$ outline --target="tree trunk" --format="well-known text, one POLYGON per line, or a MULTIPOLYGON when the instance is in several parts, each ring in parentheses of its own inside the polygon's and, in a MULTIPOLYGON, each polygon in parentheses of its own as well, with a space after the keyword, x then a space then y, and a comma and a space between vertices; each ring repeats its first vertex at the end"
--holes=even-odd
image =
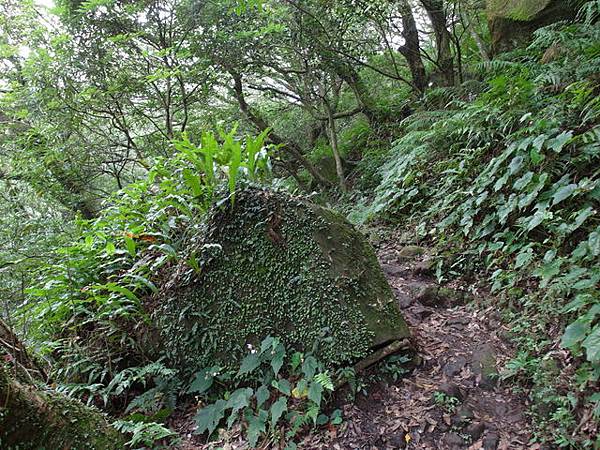
POLYGON ((328 122, 328 133, 336 168, 336 172, 339 180, 339 184, 342 192, 346 192, 347 190, 344 171, 343 169, 342 160, 338 148, 337 134, 334 116, 331 107, 326 100, 324 103, 327 114, 328 122))
POLYGON ((0 318, 0 357, 4 357, 6 361, 12 363, 16 373, 20 374, 22 378, 33 381, 35 379, 47 381, 47 377, 43 368, 34 360, 30 357, 26 349, 19 339, 9 326, 0 318))
POLYGON ((368 88, 359 74, 356 69, 348 64, 335 62, 333 65, 335 72, 351 89, 363 113, 371 125, 379 121, 381 115, 374 101, 368 88))
POLYGON ((455 81, 454 66, 454 61, 451 49, 451 35, 447 27, 447 23, 443 0, 421 0, 421 3, 425 9, 431 22, 432 27, 435 35, 437 54, 437 64, 444 79, 446 86, 453 86, 455 81))
POLYGON ((412 10, 407 0, 400 0, 399 8, 402 18, 402 24, 403 28, 402 33, 405 43, 398 50, 403 55, 407 62, 411 73, 414 87, 419 93, 423 93, 426 87, 427 79, 425 70, 421 55, 418 31, 412 10))
POLYGON ((490 61, 490 57, 489 52, 485 43, 481 37, 474 28, 470 22, 468 26, 469 31, 477 46, 483 61, 488 62, 490 61))
MULTIPOLYGON (((329 187, 331 184, 318 170, 302 153, 302 151, 298 145, 292 142, 286 141, 273 131, 269 132, 269 138, 272 143, 286 148, 310 174, 317 183, 324 187, 329 187)), ((251 110, 245 99, 243 92, 242 80, 240 74, 229 72, 234 81, 234 94, 242 112, 253 125, 262 132, 263 131, 270 128, 264 119, 255 112, 251 110)))
POLYGON ((105 417, 100 411, 84 405, 78 401, 64 396, 46 387, 39 381, 35 381, 34 375, 44 374, 28 355, 23 345, 5 323, 0 320, 0 448, 12 449, 72 449, 119 450, 124 448, 126 440, 124 436, 109 425, 105 417))

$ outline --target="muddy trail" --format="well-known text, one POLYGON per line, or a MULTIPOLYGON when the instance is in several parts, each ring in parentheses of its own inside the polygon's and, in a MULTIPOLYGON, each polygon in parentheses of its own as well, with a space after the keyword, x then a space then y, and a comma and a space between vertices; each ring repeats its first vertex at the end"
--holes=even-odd
MULTIPOLYGON (((472 450, 540 449, 539 445, 529 446, 530 426, 526 413, 526 395, 515 395, 498 377, 498 370, 514 353, 503 337, 506 332, 494 310, 477 308, 477 299, 459 288, 439 287, 431 275, 431 264, 424 249, 390 240, 377 246, 379 260, 410 327, 420 360, 419 365, 397 381, 381 381, 367 387, 367 395, 358 395, 353 402, 338 401, 338 406, 343 412, 344 421, 340 426, 312 430, 298 445, 298 449, 375 450, 401 449, 472 450)), ((185 433, 183 449, 247 449, 240 435, 207 445, 202 445, 193 434, 185 433)), ((188 422, 187 430, 192 431, 192 425, 188 422)))
POLYGON ((396 383, 381 383, 370 388, 368 395, 342 407, 345 421, 338 429, 313 434, 304 439, 302 449, 365 449, 376 450, 399 449, 464 449, 477 450, 534 449, 540 446, 529 446, 530 427, 526 413, 525 395, 515 395, 498 377, 498 370, 513 354, 503 336, 506 332, 493 309, 476 309, 472 295, 455 288, 439 287, 430 273, 431 263, 422 248, 387 242, 379 246, 378 255, 382 267, 410 326, 421 361, 420 365, 396 383))

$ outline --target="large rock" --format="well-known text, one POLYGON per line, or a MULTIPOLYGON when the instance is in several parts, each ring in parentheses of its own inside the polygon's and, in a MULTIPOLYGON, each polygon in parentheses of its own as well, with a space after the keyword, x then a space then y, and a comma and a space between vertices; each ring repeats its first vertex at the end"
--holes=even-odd
POLYGON ((560 20, 573 18, 577 10, 578 0, 487 0, 487 12, 492 41, 492 53, 497 53, 510 50, 518 45, 528 42, 534 30, 560 20))
POLYGON ((281 337, 286 344, 297 349, 310 349, 315 340, 321 342, 318 354, 329 365, 348 363, 365 356, 374 348, 394 340, 409 337, 408 329, 370 245, 341 215, 288 194, 254 188, 250 188, 238 193, 233 207, 227 204, 213 210, 200 243, 197 258, 203 269, 187 279, 182 275, 161 296, 161 306, 155 315, 162 333, 164 345, 174 363, 188 373, 213 364, 233 366, 247 353, 247 345, 255 346, 268 335, 281 337))

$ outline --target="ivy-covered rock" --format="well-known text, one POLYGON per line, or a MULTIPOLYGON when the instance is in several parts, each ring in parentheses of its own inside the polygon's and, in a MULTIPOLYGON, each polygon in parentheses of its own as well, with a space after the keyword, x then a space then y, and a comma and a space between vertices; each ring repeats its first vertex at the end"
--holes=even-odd
POLYGON ((161 304, 155 315, 165 348, 172 362, 187 372, 193 372, 202 367, 235 365, 247 352, 247 346, 256 346, 268 335, 281 337, 287 347, 310 350, 315 342, 319 342, 318 356, 329 365, 348 363, 367 355, 371 349, 391 341, 408 337, 409 331, 372 249, 363 236, 339 214, 288 194, 255 188, 249 188, 237 193, 233 207, 230 203, 215 208, 210 215, 195 258, 186 264, 198 269, 177 268, 178 277, 160 294, 161 304))
POLYGON ((507 51, 528 40, 536 29, 564 19, 575 17, 578 4, 582 4, 577 0, 487 0, 487 10, 492 41, 492 48, 494 53, 507 51))

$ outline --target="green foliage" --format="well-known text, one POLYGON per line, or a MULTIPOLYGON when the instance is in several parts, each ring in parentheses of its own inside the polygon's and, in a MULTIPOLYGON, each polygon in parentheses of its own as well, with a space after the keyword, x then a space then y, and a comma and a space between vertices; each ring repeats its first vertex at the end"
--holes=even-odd
POLYGON ((311 426, 320 426, 329 423, 336 425, 341 424, 341 416, 339 410, 334 411, 331 415, 323 414, 322 410, 327 396, 334 391, 334 382, 322 363, 315 358, 312 353, 289 352, 278 338, 268 337, 263 340, 258 348, 249 347, 249 352, 242 361, 237 371, 225 371, 216 367, 201 370, 196 375, 188 390, 214 401, 198 410, 195 418, 198 434, 208 433, 209 438, 218 426, 224 422, 229 430, 237 423, 243 424, 247 441, 252 448, 264 446, 271 442, 286 442, 288 446, 296 444, 292 441, 302 429, 311 426), (212 386, 219 386, 219 389, 207 390, 212 386))
POLYGON ((460 400, 456 397, 450 396, 444 392, 436 391, 433 395, 433 399, 436 405, 437 405, 444 409, 445 412, 450 414, 454 413, 456 409, 460 404, 460 400))
POLYGON ((241 141, 235 139, 234 131, 222 134, 225 143, 219 144, 213 135, 204 132, 201 146, 197 147, 184 135, 183 140, 174 142, 177 151, 172 158, 157 161, 145 180, 132 184, 113 198, 99 219, 79 222, 79 234, 71 245, 57 249, 62 260, 40 268, 37 285, 31 288, 19 312, 21 320, 29 326, 30 334, 41 353, 49 355, 57 364, 55 374, 59 381, 67 382, 62 388, 65 392, 105 404, 135 388, 144 388, 151 379, 172 377, 175 373, 158 362, 148 364, 148 360, 157 361, 156 351, 149 342, 137 338, 134 333, 153 333, 145 300, 156 292, 162 269, 176 261, 193 259, 189 243, 201 226, 206 211, 214 203, 220 201, 218 185, 238 183, 240 177, 262 180, 268 173, 267 154, 263 144, 267 133, 241 141))
POLYGON ((356 208, 350 217, 362 221, 381 216, 414 224, 419 236, 434 243, 440 252, 436 275, 441 282, 473 269, 487 275, 500 306, 504 307, 515 340, 522 353, 507 366, 507 377, 521 377, 533 383, 532 398, 550 405, 551 414, 540 415, 540 422, 556 436, 544 435, 562 445, 592 445, 591 441, 571 435, 577 420, 572 414, 592 414, 597 401, 592 393, 600 375, 600 297, 598 293, 600 248, 599 243, 598 202, 600 198, 600 138, 600 110, 597 73, 600 57, 597 44, 600 28, 591 22, 548 27, 539 31, 529 49, 519 50, 487 65, 487 88, 469 101, 451 97, 443 110, 418 112, 403 122, 406 134, 395 143, 371 205, 356 208), (552 360, 554 344, 567 349, 576 362, 577 375, 548 376, 547 364, 539 364, 544 358, 552 360), (552 45, 559 45, 561 50, 551 62, 540 65, 539 61, 552 45), (555 323, 561 323, 564 331, 556 332, 555 323))
POLYGON ((151 423, 122 420, 118 420, 113 423, 113 427, 123 433, 131 435, 131 439, 125 444, 130 448, 141 449, 150 447, 154 449, 163 448, 170 448, 175 443, 174 438, 177 434, 161 425, 157 423, 151 423), (166 446, 157 445, 157 441, 164 442, 169 442, 170 445, 166 446))

